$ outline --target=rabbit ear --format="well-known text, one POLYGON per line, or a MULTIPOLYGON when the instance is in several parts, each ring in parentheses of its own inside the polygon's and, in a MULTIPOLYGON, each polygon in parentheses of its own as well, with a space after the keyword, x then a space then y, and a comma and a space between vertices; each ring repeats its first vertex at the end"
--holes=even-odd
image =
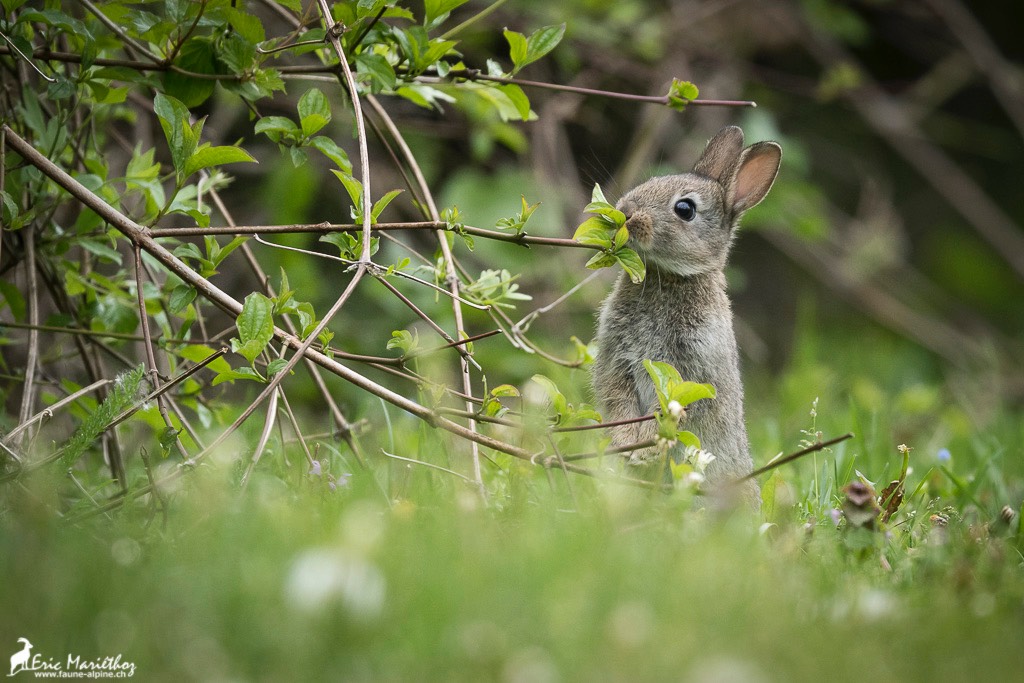
POLYGON ((700 174, 720 182, 726 179, 738 160, 742 149, 743 141, 743 132, 738 126, 725 127, 709 141, 701 157, 694 166, 694 173, 700 174))
POLYGON ((782 154, 781 146, 773 142, 759 142, 742 151, 733 178, 727 189, 733 213, 738 215, 758 204, 766 195, 772 186, 780 167, 782 154))

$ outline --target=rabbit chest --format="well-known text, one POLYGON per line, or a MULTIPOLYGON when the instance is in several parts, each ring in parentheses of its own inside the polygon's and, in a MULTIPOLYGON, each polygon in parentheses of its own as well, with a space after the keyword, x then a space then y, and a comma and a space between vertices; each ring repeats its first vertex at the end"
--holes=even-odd
MULTIPOLYGON (((698 402, 688 409, 687 428, 697 433, 705 447, 726 460, 748 459, 743 418, 743 393, 738 364, 738 354, 733 331, 731 308, 726 294, 724 276, 719 272, 683 277, 652 269, 643 283, 636 285, 623 276, 601 309, 598 333, 599 354, 595 364, 595 376, 608 375, 628 376, 633 388, 636 414, 641 415, 656 410, 658 403, 653 384, 643 366, 644 359, 668 362, 678 369, 684 379, 713 384, 718 392, 715 400, 698 402)), ((600 382, 594 381, 600 394, 600 382)))

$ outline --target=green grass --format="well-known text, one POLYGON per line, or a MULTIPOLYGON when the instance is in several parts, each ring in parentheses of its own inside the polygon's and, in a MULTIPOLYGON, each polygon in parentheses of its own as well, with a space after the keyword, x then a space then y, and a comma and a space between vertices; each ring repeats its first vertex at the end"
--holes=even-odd
MULTIPOLYGON (((579 477, 551 476, 502 459, 504 471, 488 466, 491 506, 485 507, 465 483, 443 472, 378 461, 336 491, 309 477, 296 457, 286 466, 279 452, 268 454, 245 491, 238 488, 239 469, 226 454, 200 467, 165 492, 171 504, 166 519, 145 505, 69 525, 52 514, 64 484, 48 469, 3 490, 0 530, 0 643, 13 655, 18 637, 29 637, 38 653, 61 659, 71 652, 94 658, 119 654, 136 664, 138 680, 681 681, 943 681, 1020 679, 1023 664, 1024 578, 1019 521, 1000 522, 1001 507, 1021 508, 1023 416, 1003 407, 979 418, 966 399, 980 387, 950 393, 951 381, 914 350, 886 337, 816 340, 805 338, 791 366, 778 377, 748 377, 751 435, 760 463, 779 450, 793 451, 807 429, 831 436, 852 429, 857 438, 777 471, 774 503, 758 514, 740 511, 725 515, 694 507, 690 497, 640 492, 579 477), (828 512, 841 502, 839 490, 857 471, 884 487, 900 465, 896 445, 913 445, 907 493, 917 491, 883 532, 835 526, 828 512), (940 447, 952 451, 944 472, 935 454, 940 447), (808 413, 815 396, 820 397, 814 425, 808 413)), ((398 450, 445 465, 430 435, 394 421, 398 450)), ((335 457, 335 472, 349 466, 335 457)))

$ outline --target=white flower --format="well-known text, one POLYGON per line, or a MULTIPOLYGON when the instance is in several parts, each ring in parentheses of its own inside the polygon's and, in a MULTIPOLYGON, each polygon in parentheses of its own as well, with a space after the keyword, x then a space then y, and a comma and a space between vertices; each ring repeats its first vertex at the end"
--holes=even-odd
POLYGON ((693 467, 696 472, 703 473, 709 464, 717 458, 711 452, 691 446, 688 446, 684 452, 684 459, 693 467))
POLYGON ((685 410, 681 404, 677 401, 673 400, 667 406, 669 414, 677 421, 682 419, 685 415, 685 410))

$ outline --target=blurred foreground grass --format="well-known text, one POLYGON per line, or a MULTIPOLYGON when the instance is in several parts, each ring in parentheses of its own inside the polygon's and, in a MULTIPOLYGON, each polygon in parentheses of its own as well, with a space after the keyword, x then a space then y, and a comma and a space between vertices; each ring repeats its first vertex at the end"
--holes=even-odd
POLYGON ((58 473, 44 470, 5 490, 0 528, 0 640, 13 654, 24 636, 44 655, 122 656, 136 664, 138 680, 266 681, 361 680, 458 681, 900 681, 1022 680, 1024 668, 1024 575, 1019 517, 1022 492, 1022 415, 997 406, 981 414, 969 399, 984 389, 934 366, 911 347, 867 331, 857 336, 817 339, 803 333, 792 366, 776 378, 748 376, 751 435, 762 464, 774 450, 792 450, 803 430, 832 436, 852 429, 858 438, 777 471, 763 512, 722 516, 694 508, 687 496, 641 493, 579 477, 570 479, 501 460, 504 470, 490 467, 491 506, 485 508, 469 487, 451 474, 389 461, 373 462, 374 479, 359 469, 335 491, 307 473, 299 458, 265 460, 244 492, 238 485, 237 452, 227 453, 176 482, 166 519, 142 506, 70 525, 53 517, 58 473), (860 474, 883 487, 899 468, 897 444, 913 445, 907 502, 882 532, 835 525, 843 485, 860 474), (1004 521, 1004 505, 1017 516, 1004 521), (816 417, 807 414, 817 395, 816 417))

